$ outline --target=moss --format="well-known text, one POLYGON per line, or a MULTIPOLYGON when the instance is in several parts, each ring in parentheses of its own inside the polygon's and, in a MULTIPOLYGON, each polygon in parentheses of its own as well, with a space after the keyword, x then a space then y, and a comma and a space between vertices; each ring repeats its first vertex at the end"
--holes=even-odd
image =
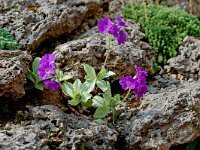
POLYGON ((17 42, 9 32, 2 28, 0 28, 0 50, 15 50, 19 48, 18 45, 18 43, 17 42))
POLYGON ((183 40, 187 35, 195 37, 200 37, 200 21, 195 16, 191 15, 184 11, 176 7, 168 8, 170 7, 159 5, 153 4, 145 5, 147 4, 138 3, 133 6, 129 5, 128 5, 123 9, 123 13, 126 18, 134 19, 134 20, 138 21, 141 25, 141 27, 145 34, 145 36, 148 41, 152 46, 154 51, 157 53, 157 57, 155 61, 155 67, 161 66, 165 65, 168 59, 177 55, 178 48, 182 42, 183 40))

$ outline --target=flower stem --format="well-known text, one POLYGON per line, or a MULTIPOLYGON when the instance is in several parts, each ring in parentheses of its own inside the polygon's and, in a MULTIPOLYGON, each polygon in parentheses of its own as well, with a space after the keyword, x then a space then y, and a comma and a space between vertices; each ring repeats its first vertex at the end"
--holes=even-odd
POLYGON ((106 56, 103 66, 104 68, 106 64, 109 56, 110 54, 110 44, 111 46, 110 41, 110 34, 107 35, 108 45, 108 49, 107 49, 105 54, 106 56))
POLYGON ((132 89, 129 89, 125 97, 124 97, 122 101, 125 101, 129 95, 131 90, 132 89))
POLYGON ((189 11, 192 16, 193 10, 193 0, 189 0, 189 11))

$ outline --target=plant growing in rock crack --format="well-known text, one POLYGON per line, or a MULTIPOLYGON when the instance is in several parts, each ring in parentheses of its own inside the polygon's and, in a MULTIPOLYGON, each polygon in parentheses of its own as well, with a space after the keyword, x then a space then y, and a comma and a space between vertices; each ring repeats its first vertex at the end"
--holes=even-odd
MULTIPOLYGON (((35 58, 32 67, 32 71, 29 70, 28 77, 33 83, 35 88, 42 90, 44 89, 44 87, 54 90, 58 90, 60 86, 63 93, 71 98, 68 102, 73 106, 81 105, 84 110, 90 107, 96 107, 96 110, 93 116, 97 123, 105 123, 108 115, 112 114, 113 123, 117 117, 116 105, 121 105, 121 98, 120 94, 112 95, 109 81, 107 81, 108 78, 115 75, 115 73, 111 71, 107 71, 105 67, 110 51, 110 42, 111 34, 117 40, 119 45, 124 44, 127 37, 125 32, 120 28, 127 26, 125 22, 118 16, 116 18, 116 24, 112 23, 112 21, 108 18, 103 19, 99 21, 98 28, 101 33, 107 34, 108 42, 108 49, 106 53, 105 61, 100 71, 97 74, 93 67, 87 64, 84 64, 83 67, 86 74, 84 78, 84 83, 79 79, 77 79, 72 83, 68 81, 73 77, 64 73, 57 67, 55 62, 56 58, 55 54, 47 54, 40 58, 35 58)), ((142 71, 139 67, 135 65, 135 68, 137 73, 135 77, 129 76, 121 78, 119 82, 124 90, 128 90, 127 95, 123 98, 124 103, 132 89, 133 90, 137 99, 141 98, 145 94, 147 90, 146 81, 147 71, 142 71)))
POLYGON ((0 50, 15 50, 19 48, 18 44, 17 42, 14 38, 9 32, 2 28, 0 28, 0 50))
POLYGON ((51 127, 50 131, 48 133, 48 138, 52 140, 54 142, 60 141, 60 138, 63 133, 63 131, 59 128, 55 127, 51 127))
POLYGON ((178 47, 179 47, 183 40, 187 35, 196 37, 200 37, 200 22, 197 17, 193 16, 182 10, 177 7, 171 8, 170 8, 166 6, 151 4, 147 5, 146 8, 147 15, 144 14, 145 3, 138 3, 134 5, 134 10, 132 4, 128 5, 124 8, 123 13, 126 18, 129 18, 137 21, 140 23, 141 27, 145 34, 145 36, 148 41, 153 48, 157 55, 156 59, 154 62, 154 70, 158 70, 161 68, 158 66, 162 66, 166 64, 168 59, 176 56, 178 47))

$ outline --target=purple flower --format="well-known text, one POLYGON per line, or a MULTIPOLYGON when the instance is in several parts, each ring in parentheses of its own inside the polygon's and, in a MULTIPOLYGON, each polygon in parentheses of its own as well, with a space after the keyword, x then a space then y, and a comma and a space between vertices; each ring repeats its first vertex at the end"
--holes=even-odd
POLYGON ((135 66, 136 72, 136 76, 133 78, 132 76, 128 76, 121 78, 119 82, 124 90, 130 89, 134 90, 135 94, 135 97, 138 99, 142 97, 147 91, 146 79, 146 75, 147 77, 148 75, 146 71, 142 71, 136 64, 135 66))
POLYGON ((119 45, 124 44, 127 38, 127 37, 126 33, 122 30, 121 31, 120 27, 125 27, 127 26, 125 22, 118 16, 116 18, 116 24, 115 24, 107 17, 99 21, 98 26, 98 28, 99 32, 104 33, 108 33, 113 35, 117 40, 119 45))
POLYGON ((116 18, 116 25, 119 26, 123 27, 127 27, 126 21, 125 23, 118 15, 116 18))
POLYGON ((134 89, 135 88, 135 84, 136 80, 134 79, 133 78, 133 77, 129 75, 130 76, 122 77, 119 82, 123 89, 125 90, 130 89, 134 89))
POLYGON ((55 91, 60 87, 60 83, 56 81, 56 78, 52 78, 54 79, 46 80, 44 81, 44 85, 48 88, 54 91, 55 91))
POLYGON ((112 27, 113 24, 111 20, 107 17, 99 21, 98 26, 98 28, 99 32, 104 33, 108 33, 109 32, 111 27, 112 27))
POLYGON ((124 31, 119 29, 120 28, 116 25, 114 25, 110 28, 109 33, 112 34, 117 40, 119 45, 124 44, 126 40, 127 37, 124 31))
POLYGON ((146 76, 148 76, 147 72, 145 71, 143 71, 139 68, 141 67, 139 67, 136 65, 135 64, 136 76, 139 80, 146 80, 146 76))
POLYGON ((108 33, 111 34, 116 38, 118 37, 120 30, 120 29, 117 25, 113 24, 115 25, 112 25, 108 33))
POLYGON ((145 82, 145 84, 141 84, 139 83, 137 87, 134 89, 135 95, 136 98, 139 99, 147 92, 147 87, 145 82))
POLYGON ((119 45, 124 44, 126 40, 127 37, 124 31, 123 30, 119 30, 121 31, 119 32, 117 37, 116 37, 119 45))
POLYGON ((54 75, 55 67, 55 61, 56 57, 55 54, 47 54, 45 55, 41 58, 41 59, 39 63, 38 70, 38 75, 39 79, 45 79, 49 78, 53 73, 54 75))

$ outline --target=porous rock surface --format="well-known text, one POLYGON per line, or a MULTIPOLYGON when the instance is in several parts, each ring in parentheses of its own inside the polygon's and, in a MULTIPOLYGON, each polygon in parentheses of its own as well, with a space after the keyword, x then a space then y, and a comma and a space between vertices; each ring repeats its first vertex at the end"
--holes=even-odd
POLYGON ((10 32, 12 33, 19 42, 22 49, 35 50, 43 42, 47 40, 52 40, 64 34, 69 34, 81 24, 83 20, 87 18, 97 14, 99 8, 103 0, 33 0, 35 1, 29 0, 0 0, 0 27, 6 28, 10 32))
POLYGON ((179 52, 180 54, 173 58, 169 59, 167 63, 168 63, 164 68, 165 72, 168 73, 178 75, 182 77, 182 79, 193 81, 194 80, 200 79, 200 40, 192 37, 186 37, 183 42, 181 46, 179 48, 179 52))
MULTIPOLYGON (((58 65, 62 70, 71 74, 76 78, 82 78, 85 74, 83 70, 83 65, 84 63, 88 64, 92 66, 97 70, 101 68, 104 62, 105 58, 105 53, 107 49, 107 39, 105 35, 98 33, 97 28, 94 28, 82 37, 84 39, 80 39, 68 42, 57 47, 56 47, 54 52, 56 55, 58 65)), ((151 46, 141 40, 144 38, 144 34, 140 30, 139 25, 134 22, 130 20, 125 20, 129 26, 125 28, 128 37, 126 43, 119 46, 116 39, 112 38, 111 43, 111 51, 106 64, 106 69, 115 72, 116 74, 115 78, 118 79, 124 75, 133 74, 135 70, 134 67, 135 64, 148 71, 149 75, 153 73, 152 65, 152 61, 154 57, 154 53, 150 50, 151 46)))
POLYGON ((26 76, 28 69, 29 62, 31 61, 31 57, 27 52, 23 51, 13 51, 1 50, 0 53, 0 97, 5 96, 3 97, 8 97, 13 99, 17 99, 23 97, 25 94, 24 85, 26 82, 26 76))
POLYGON ((177 88, 169 89, 158 94, 147 94, 142 100, 141 105, 137 108, 131 109, 121 114, 117 123, 117 131, 123 135, 120 136, 124 137, 125 149, 146 150, 167 150, 173 145, 188 143, 192 141, 196 138, 200 136, 200 132, 197 127, 198 121, 200 113, 200 80, 195 82, 182 84, 177 88))
POLYGON ((34 120, 32 121, 30 125, 18 127, 18 128, 10 130, 4 130, 0 131, 0 149, 8 150, 9 149, 17 150, 26 149, 26 150, 31 149, 49 150, 53 148, 54 149, 68 149, 72 150, 89 149, 101 150, 103 149, 107 150, 111 150, 117 138, 118 133, 105 125, 99 125, 86 119, 82 117, 78 117, 72 114, 66 114, 60 110, 56 107, 51 105, 43 105, 45 106, 40 106, 29 108, 34 120), (57 127, 63 131, 59 138, 60 141, 55 142, 51 141, 48 137, 49 132, 52 127, 57 127), (53 146, 50 149, 49 145, 53 146))

